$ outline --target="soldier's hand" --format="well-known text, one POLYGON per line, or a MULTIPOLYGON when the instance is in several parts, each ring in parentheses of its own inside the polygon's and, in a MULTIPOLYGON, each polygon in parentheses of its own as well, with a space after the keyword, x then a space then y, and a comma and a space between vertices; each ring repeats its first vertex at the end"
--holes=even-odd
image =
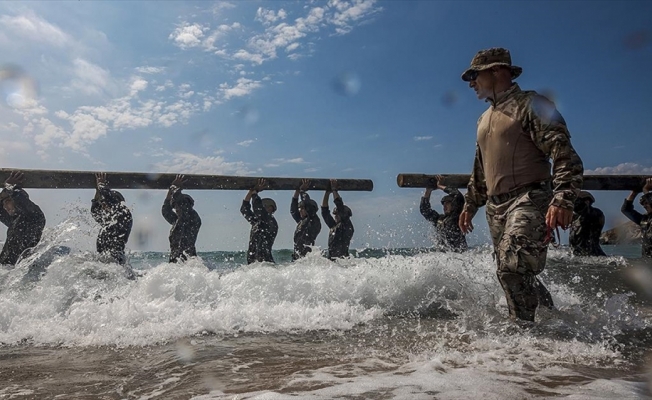
POLYGON ((647 178, 645 182, 645 184, 643 188, 643 192, 646 193, 650 192, 652 189, 652 178, 647 178))
POLYGON ((338 183, 336 179, 330 179, 330 191, 338 191, 338 183))
POLYGON ((101 184, 108 184, 107 178, 105 173, 100 172, 95 174, 96 180, 96 182, 98 186, 101 184))
POLYGON ((23 182, 24 175, 22 172, 18 171, 12 171, 9 176, 6 180, 5 183, 9 185, 19 184, 23 182))
POLYGON ((458 222, 459 227, 464 234, 467 234, 473 231, 474 227, 472 223, 472 215, 467 211, 463 211, 460 215, 458 222))
POLYGON ((548 209, 546 216, 546 224, 549 229, 553 230, 559 227, 566 230, 570 224, 572 220, 573 214, 572 210, 565 209, 557 206, 551 205, 548 209))
POLYGON ((430 187, 425 188, 424 197, 429 198, 430 198, 431 194, 434 189, 430 187))
POLYGON ((171 184, 180 188, 187 182, 187 179, 185 179, 185 176, 181 174, 177 174, 175 178, 171 184))
POLYGON ((444 183, 444 177, 441 175, 436 175, 437 182, 436 183, 437 188, 441 190, 444 190, 446 187, 444 183))
POLYGON ((260 192, 267 188, 268 186, 268 184, 266 180, 262 178, 258 180, 258 182, 254 188, 254 189, 256 192, 260 192))
POLYGON ((304 192, 308 190, 310 186, 311 181, 308 179, 302 179, 302 183, 299 189, 304 192))

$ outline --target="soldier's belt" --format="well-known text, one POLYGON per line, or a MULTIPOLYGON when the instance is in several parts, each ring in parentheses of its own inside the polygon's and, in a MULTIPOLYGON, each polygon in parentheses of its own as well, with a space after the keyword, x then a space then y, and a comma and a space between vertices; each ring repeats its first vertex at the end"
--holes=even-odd
POLYGON ((549 182, 540 182, 531 184, 518 188, 506 193, 496 195, 492 195, 488 196, 488 200, 495 205, 499 205, 516 198, 523 194, 533 190, 550 190, 550 186, 549 182))

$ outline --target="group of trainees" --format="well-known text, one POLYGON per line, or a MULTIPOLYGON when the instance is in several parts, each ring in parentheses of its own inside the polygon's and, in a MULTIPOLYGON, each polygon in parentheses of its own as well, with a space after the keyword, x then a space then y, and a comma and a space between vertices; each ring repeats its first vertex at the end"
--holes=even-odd
MULTIPOLYGON (((436 175, 436 187, 427 187, 421 199, 420 206, 420 211, 424 218, 432 223, 436 231, 435 240, 441 248, 454 251, 465 251, 468 247, 465 237, 459 226, 458 221, 464 205, 464 196, 455 188, 447 187, 442 176, 436 175), (442 197, 443 214, 433 210, 430 202, 431 192, 439 188, 447 194, 442 197)), ((586 191, 581 191, 575 200, 572 221, 569 231, 569 245, 574 255, 579 256, 606 256, 600 245, 600 238, 605 222, 605 217, 601 210, 593 206, 595 199, 592 194, 586 191)), ((652 258, 652 178, 647 178, 642 189, 643 194, 639 201, 644 210, 643 214, 634 209, 634 201, 640 191, 633 190, 625 200, 621 208, 622 213, 641 228, 642 238, 642 257, 652 258)))
MULTIPOLYGON (((32 249, 40 242, 46 222, 46 218, 40 207, 33 202, 21 186, 25 175, 19 171, 13 171, 7 179, 0 195, 0 221, 8 227, 6 240, 0 254, 0 265, 14 265, 31 253, 32 249)), ((96 248, 101 260, 126 265, 128 261, 125 252, 133 224, 133 218, 122 194, 110 188, 106 173, 96 173, 96 193, 91 202, 91 215, 100 226, 96 242, 96 248)), ((171 226, 169 237, 170 252, 169 262, 176 263, 197 255, 195 244, 201 227, 201 219, 194 207, 194 200, 190 195, 183 193, 183 187, 187 180, 183 175, 177 175, 170 186, 161 209, 162 216, 171 226)), ((261 199, 259 193, 268 188, 267 180, 261 179, 249 190, 241 206, 241 213, 252 226, 246 262, 274 262, 272 248, 278 232, 278 225, 274 217, 277 208, 275 201, 269 198, 261 199)), ((338 191, 337 180, 330 180, 330 189, 325 192, 321 208, 321 215, 329 229, 328 246, 328 258, 333 259, 348 256, 350 243, 354 232, 351 209, 345 205, 338 191), (335 205, 332 214, 329 209, 329 198, 332 193, 335 205)), ((321 222, 318 216, 319 206, 309 196, 307 192, 311 182, 304 179, 293 195, 289 212, 297 224, 294 234, 294 249, 291 259, 296 260, 310 252, 321 230, 321 222)))

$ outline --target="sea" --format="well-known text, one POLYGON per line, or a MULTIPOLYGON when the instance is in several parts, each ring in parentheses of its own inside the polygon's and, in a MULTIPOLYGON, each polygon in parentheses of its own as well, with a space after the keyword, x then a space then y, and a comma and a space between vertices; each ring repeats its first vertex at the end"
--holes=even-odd
POLYGON ((290 262, 291 250, 274 251, 275 263, 246 264, 244 252, 206 252, 182 264, 168 264, 166 252, 130 252, 129 259, 136 276, 133 280, 121 265, 104 262, 91 252, 76 250, 69 240, 77 230, 74 222, 65 222, 48 230, 35 252, 12 269, 0 268, 0 399, 536 399, 651 399, 650 350, 652 343, 652 267, 640 258, 640 246, 605 246, 608 257, 573 257, 567 248, 550 248, 547 266, 541 277, 551 293, 557 308, 539 310, 535 323, 517 323, 509 320, 504 296, 496 277, 491 247, 479 245, 464 253, 442 252, 432 248, 383 249, 373 248, 356 249, 350 258, 330 262, 318 248, 298 262, 290 262), (63 245, 71 251, 56 252, 63 245))

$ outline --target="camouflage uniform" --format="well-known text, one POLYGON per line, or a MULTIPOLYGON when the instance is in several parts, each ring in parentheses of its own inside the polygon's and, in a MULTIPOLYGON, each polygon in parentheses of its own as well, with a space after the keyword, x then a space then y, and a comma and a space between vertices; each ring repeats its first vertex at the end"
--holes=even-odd
MULTIPOLYGON (((634 209, 633 202, 626 199, 625 200, 621 208, 621 212, 632 221, 640 226, 642 233, 642 256, 648 258, 652 258, 652 213, 647 213, 643 215, 634 209)), ((644 194, 640 201, 642 203, 646 201, 652 203, 652 193, 644 194)))
MULTIPOLYGON (((533 91, 523 91, 514 83, 509 89, 496 95, 489 108, 478 120, 478 137, 473 170, 465 198, 464 210, 473 216, 481 206, 487 205, 486 215, 492 238, 497 266, 497 275, 505 294, 511 318, 533 321, 538 304, 552 306, 551 297, 536 276, 544 270, 547 252, 545 217, 549 204, 571 210, 582 184, 583 164, 570 143, 570 136, 564 120, 549 100, 533 91), (550 158, 553 163, 553 176, 550 175, 550 158)), ((512 68, 512 77, 517 77, 521 71, 520 67, 511 67, 511 57, 506 49, 492 49, 479 52, 474 59, 471 66, 462 76, 464 80, 470 80, 469 73, 499 65, 512 68)))
POLYGON ((574 214, 570 229, 569 238, 569 243, 574 255, 581 256, 606 256, 600 245, 600 236, 605 223, 605 218, 603 212, 599 209, 586 204, 585 199, 589 200, 591 204, 595 201, 592 195, 583 191, 575 202, 574 214))

